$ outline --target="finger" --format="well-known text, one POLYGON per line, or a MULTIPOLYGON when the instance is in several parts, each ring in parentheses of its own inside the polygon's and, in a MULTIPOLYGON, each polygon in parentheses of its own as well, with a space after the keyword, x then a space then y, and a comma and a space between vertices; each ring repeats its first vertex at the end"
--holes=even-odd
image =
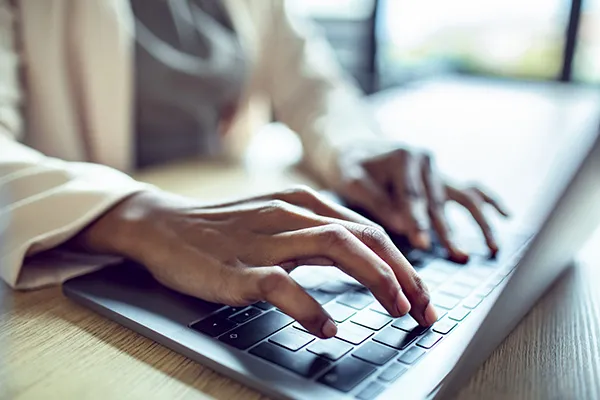
POLYGON ((272 304, 296 320, 312 334, 321 338, 329 338, 335 336, 337 329, 336 325, 331 317, 316 300, 315 300, 281 268, 276 266, 249 268, 242 274, 243 285, 251 289, 253 296, 272 304))
MULTIPOLYGON (((364 269, 368 274, 372 274, 370 268, 383 262, 391 267, 396 279, 412 306, 411 313, 419 323, 426 325, 435 322, 430 311, 428 317, 424 316, 429 304, 429 297, 426 288, 410 264, 383 230, 375 227, 332 218, 310 215, 280 214, 270 215, 275 218, 280 225, 279 231, 267 233, 275 238, 291 238, 287 241, 265 241, 265 245, 261 247, 253 246, 248 248, 244 257, 251 264, 259 264, 279 265, 300 259, 319 257, 324 257, 333 261, 335 265, 342 269, 347 265, 341 262, 350 256, 349 265, 356 265, 357 270, 364 269), (333 258, 328 247, 331 240, 335 241, 336 229, 345 228, 346 232, 340 233, 343 235, 349 232, 365 246, 376 256, 375 261, 365 260, 364 256, 352 258, 355 248, 337 258, 333 258), (334 232, 325 233, 318 243, 306 243, 307 239, 302 234, 318 236, 319 231, 310 231, 311 228, 323 228, 334 232), (269 254, 270 258, 265 260, 263 254, 269 254), (292 238, 296 238, 297 242, 293 243, 292 238)), ((391 315, 395 315, 393 310, 388 309, 391 315)), ((379 301, 386 307, 387 302, 379 301)), ((348 273, 356 278, 352 271, 348 273)), ((374 291, 373 294, 377 297, 378 293, 374 291)))
POLYGON ((369 288, 392 315, 403 315, 407 313, 410 307, 391 268, 369 248, 341 225, 326 225, 276 235, 265 250, 282 260, 309 258, 322 256, 332 260, 336 266, 369 288))
POLYGON ((479 195, 475 193, 471 194, 464 193, 458 197, 458 202, 468 210, 479 226, 484 236, 487 245, 493 254, 498 253, 498 245, 493 232, 485 216, 481 207, 483 200, 476 197, 479 195))
POLYGON ((487 203, 493 206, 501 215, 505 217, 509 217, 509 213, 504 206, 501 205, 497 200, 490 196, 479 188, 475 188, 476 193, 487 203))
POLYGON ((466 264, 469 260, 469 255, 456 246, 453 238, 452 231, 449 226, 445 212, 444 207, 431 207, 430 212, 433 227, 442 245, 448 252, 448 257, 451 261, 462 264, 466 264))
MULTIPOLYGON (((362 224, 376 226, 376 223, 349 209, 326 198, 308 187, 299 186, 274 195, 275 197, 294 205, 305 208, 319 215, 362 224)), ((385 196, 382 200, 382 206, 385 196)), ((388 204, 387 208, 391 208, 388 204)))
POLYGON ((377 223, 382 224, 391 229, 397 232, 404 232, 404 227, 402 221, 395 217, 395 212, 392 200, 387 192, 370 176, 363 170, 361 174, 355 177, 347 184, 344 192, 344 196, 351 203, 364 209, 371 214, 377 223))
POLYGON ((406 233, 412 245, 417 248, 426 249, 430 248, 431 242, 428 231, 429 229, 429 218, 427 214, 427 206, 419 165, 419 156, 416 156, 407 151, 402 151, 396 159, 396 163, 390 172, 392 176, 392 190, 395 202, 401 214, 396 218, 401 218, 406 227, 406 233))
POLYGON ((435 231, 442 245, 448 252, 450 259, 459 263, 467 263, 469 258, 467 254, 459 249, 454 243, 445 212, 446 194, 445 186, 442 180, 436 172, 430 156, 424 156, 422 160, 422 177, 427 197, 429 214, 435 231))
POLYGON ((300 266, 308 265, 315 266, 334 266, 335 264, 333 261, 325 257, 313 257, 311 258, 294 260, 290 260, 280 264, 280 266, 288 272, 292 271, 296 268, 300 266))

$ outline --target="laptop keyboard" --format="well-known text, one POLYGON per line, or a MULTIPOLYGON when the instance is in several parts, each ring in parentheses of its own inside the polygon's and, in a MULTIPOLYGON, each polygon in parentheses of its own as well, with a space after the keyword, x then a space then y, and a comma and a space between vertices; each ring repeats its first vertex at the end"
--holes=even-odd
POLYGON ((351 393, 358 399, 369 400, 376 397, 452 333, 513 270, 522 246, 516 246, 509 250, 514 255, 501 257, 502 262, 475 255, 467 265, 459 265, 438 257, 439 251, 427 253, 415 250, 405 253, 430 289, 432 301, 438 310, 439 320, 430 328, 422 328, 408 315, 398 318, 392 318, 365 287, 341 281, 327 282, 306 291, 326 309, 339 326, 335 338, 322 340, 308 333, 302 326, 267 302, 259 302, 247 307, 224 307, 204 319, 190 323, 190 328, 283 368, 307 379, 313 380, 342 392, 351 393), (357 392, 352 392, 361 384, 357 392))

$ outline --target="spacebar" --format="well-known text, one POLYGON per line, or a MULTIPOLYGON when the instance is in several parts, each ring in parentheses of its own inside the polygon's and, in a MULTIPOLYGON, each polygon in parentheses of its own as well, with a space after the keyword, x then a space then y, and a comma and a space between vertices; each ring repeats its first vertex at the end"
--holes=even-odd
POLYGON ((292 318, 277 311, 270 311, 255 319, 219 337, 219 340, 223 342, 239 349, 244 350, 248 348, 293 322, 292 318))

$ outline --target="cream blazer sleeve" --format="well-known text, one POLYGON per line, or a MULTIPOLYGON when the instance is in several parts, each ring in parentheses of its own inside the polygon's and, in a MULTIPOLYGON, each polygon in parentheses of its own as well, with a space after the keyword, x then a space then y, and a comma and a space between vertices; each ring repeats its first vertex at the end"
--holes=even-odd
POLYGON ((283 0, 274 0, 272 4, 272 30, 267 37, 272 43, 266 46, 265 63, 265 76, 266 86, 271 98, 276 118, 287 125, 300 136, 305 152, 305 158, 309 166, 326 181, 336 173, 335 159, 344 146, 354 142, 374 140, 380 133, 374 119, 362 99, 362 94, 352 80, 342 72, 331 48, 319 31, 302 14, 298 7, 302 3, 283 0))
POLYGON ((14 16, 8 1, 0 0, 0 274, 3 280, 12 287, 26 289, 59 283, 73 276, 88 272, 101 266, 109 260, 84 255, 63 253, 59 250, 47 251, 66 241, 112 206, 129 195, 149 187, 111 168, 93 164, 67 162, 47 157, 40 153, 19 143, 16 139, 23 133, 21 110, 23 95, 18 77, 19 58, 14 45, 14 16))

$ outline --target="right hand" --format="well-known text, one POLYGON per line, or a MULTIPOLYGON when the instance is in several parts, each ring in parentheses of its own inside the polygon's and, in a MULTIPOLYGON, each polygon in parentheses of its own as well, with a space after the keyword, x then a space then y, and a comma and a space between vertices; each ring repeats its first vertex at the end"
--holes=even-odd
POLYGON ((172 289, 209 301, 234 306, 244 306, 263 300, 271 303, 295 319, 314 335, 323 338, 335 336, 337 328, 325 310, 287 274, 298 265, 335 265, 367 287, 392 316, 398 317, 409 312, 416 321, 425 327, 431 325, 437 318, 425 286, 413 268, 380 227, 351 211, 329 201, 310 189, 300 188, 231 203, 207 207, 197 206, 193 200, 160 192, 144 192, 131 196, 113 208, 79 235, 76 241, 90 251, 119 254, 144 264, 156 279, 172 289))

